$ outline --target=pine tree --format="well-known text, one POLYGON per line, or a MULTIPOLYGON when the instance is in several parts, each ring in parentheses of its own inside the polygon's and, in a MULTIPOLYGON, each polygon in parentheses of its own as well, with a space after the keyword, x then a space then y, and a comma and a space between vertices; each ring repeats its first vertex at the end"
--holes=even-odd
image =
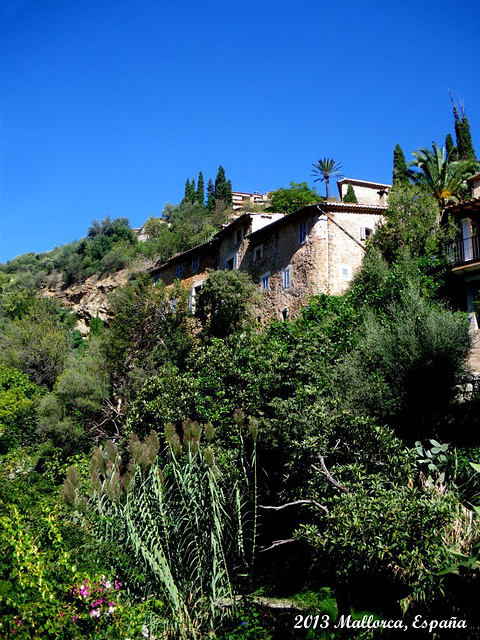
POLYGON ((352 203, 358 203, 358 200, 355 193, 353 186, 350 184, 348 184, 347 191, 343 199, 343 202, 352 203))
POLYGON ((446 135, 445 141, 445 145, 447 156, 451 161, 457 161, 458 159, 458 150, 454 143, 452 135, 450 133, 446 135))
POLYGON ((393 158, 393 180, 392 178, 393 185, 398 185, 407 184, 409 181, 409 176, 408 169, 403 150, 399 144, 396 144, 394 151, 393 158))
POLYGON ((211 178, 209 178, 207 186, 207 201, 206 205, 209 213, 213 213, 215 209, 215 198, 214 187, 213 182, 211 178))
POLYGON ((205 194, 204 193, 204 180, 203 173, 200 171, 199 173, 196 192, 196 201, 203 205, 204 205, 205 194))

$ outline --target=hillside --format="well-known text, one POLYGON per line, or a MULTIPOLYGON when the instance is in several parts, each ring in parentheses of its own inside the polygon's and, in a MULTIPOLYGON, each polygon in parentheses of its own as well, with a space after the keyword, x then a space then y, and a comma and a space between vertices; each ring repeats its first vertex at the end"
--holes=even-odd
MULTIPOLYGON (((470 462, 480 464, 479 400, 474 389, 462 386, 471 374, 468 364, 472 341, 468 316, 445 302, 451 275, 444 251, 447 230, 440 228, 437 202, 411 186, 397 187, 389 201, 389 218, 366 245, 364 260, 343 295, 318 294, 309 298, 296 317, 260 324, 254 308, 262 293, 248 274, 238 269, 211 271, 197 295, 194 317, 189 311, 188 292, 180 285, 158 286, 146 271, 158 255, 160 236, 140 246, 124 222, 97 223, 86 239, 47 254, 23 256, 0 269, 0 621, 11 637, 112 640, 155 636, 182 640, 297 637, 292 616, 309 621, 320 615, 335 640, 345 636, 334 620, 397 620, 402 629, 412 629, 418 614, 435 620, 456 618, 469 626, 469 638, 478 638, 478 584, 465 569, 449 573, 458 557, 475 567, 480 529, 472 506, 480 489, 480 476, 470 462)), ((461 640, 464 625, 450 637, 461 640)), ((323 640, 322 629, 309 635, 323 640)))

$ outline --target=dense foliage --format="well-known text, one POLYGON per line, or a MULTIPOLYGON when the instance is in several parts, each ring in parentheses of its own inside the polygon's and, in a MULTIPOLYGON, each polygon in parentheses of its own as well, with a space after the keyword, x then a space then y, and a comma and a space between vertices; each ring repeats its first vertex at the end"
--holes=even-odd
MULTIPOLYGON (((3 267, 0 278, 0 635, 14 638, 278 638, 279 616, 263 614, 273 599, 314 592, 315 612, 346 615, 368 610, 373 616, 409 621, 416 615, 465 617, 473 631, 478 585, 472 578, 480 532, 471 503, 480 483, 469 461, 479 462, 478 398, 462 399, 471 339, 466 315, 455 310, 445 297, 448 269, 443 251, 451 230, 440 222, 439 202, 423 187, 397 183, 390 192, 385 223, 368 243, 364 261, 344 296, 312 296, 297 318, 266 324, 257 321, 261 300, 250 278, 237 271, 212 271, 197 298, 195 316, 189 313, 186 291, 178 284, 168 289, 139 272, 110 295, 110 322, 93 321, 86 338, 75 331, 75 317, 35 292, 40 273, 66 249, 22 257, 3 267), (453 566, 459 556, 473 561, 453 566)), ((203 177, 188 182, 183 203, 165 210, 164 221, 152 219, 145 228, 150 238, 141 250, 166 257, 206 238, 229 210, 211 200, 213 193, 230 186, 220 170, 215 187, 210 180, 205 205, 203 177)), ((64 268, 74 278, 113 263, 105 256, 134 256, 139 244, 124 220, 94 222, 86 239, 71 246, 64 268)), ((288 194, 273 193, 285 211, 319 199, 305 184, 293 185, 288 194)), ((319 632, 311 638, 341 637, 341 632, 319 632)), ((359 638, 375 637, 365 630, 359 638)))
POLYGON ((280 188, 270 193, 270 202, 268 210, 274 212, 292 213, 297 210, 307 205, 319 202, 321 198, 314 188, 310 189, 306 182, 296 183, 291 181, 289 189, 280 188))

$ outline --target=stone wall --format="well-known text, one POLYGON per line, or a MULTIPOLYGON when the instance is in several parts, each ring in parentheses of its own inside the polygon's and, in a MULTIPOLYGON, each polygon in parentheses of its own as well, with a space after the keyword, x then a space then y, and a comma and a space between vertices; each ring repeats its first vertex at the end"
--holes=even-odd
POLYGON ((360 213, 349 211, 337 211, 328 213, 332 220, 328 220, 329 249, 328 254, 329 273, 326 279, 328 292, 333 295, 338 295, 344 293, 351 279, 360 265, 363 258, 366 240, 374 231, 383 218, 382 213, 360 213), (335 222, 342 227, 337 226, 335 222))

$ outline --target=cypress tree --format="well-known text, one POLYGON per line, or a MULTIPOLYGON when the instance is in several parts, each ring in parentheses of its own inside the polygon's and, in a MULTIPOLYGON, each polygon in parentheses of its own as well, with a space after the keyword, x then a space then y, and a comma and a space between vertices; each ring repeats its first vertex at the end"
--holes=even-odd
POLYGON ((203 205, 204 205, 205 194, 204 193, 204 179, 203 174, 200 170, 198 177, 196 193, 196 201, 203 205))
POLYGON ((352 203, 358 203, 358 200, 355 193, 353 186, 350 184, 348 184, 347 191, 343 199, 343 202, 352 203))
POLYGON ((445 145, 447 156, 451 161, 457 161, 458 159, 458 152, 457 148, 454 143, 452 135, 450 133, 446 135, 445 141, 445 145))
POLYGON ((408 169, 403 150, 399 144, 396 144, 394 151, 393 158, 393 176, 392 181, 393 185, 398 185, 407 184, 409 181, 409 176, 408 169))
POLYGON ((466 116, 464 105, 460 102, 461 110, 461 116, 451 93, 450 96, 452 102, 453 110, 456 139, 458 155, 458 160, 476 160, 475 150, 474 152, 469 122, 466 116))
POLYGON ((461 152, 459 151, 459 156, 461 160, 476 160, 475 152, 473 146, 469 122, 466 116, 464 114, 461 121, 461 126, 462 132, 461 136, 462 142, 462 147, 461 152))
POLYGON ((225 198, 226 204, 227 206, 231 206, 233 204, 232 185, 231 180, 229 179, 226 184, 226 188, 225 192, 226 200, 225 198))
POLYGON ((191 190, 191 186, 189 178, 188 177, 185 183, 184 197, 181 203, 190 202, 191 190))
POLYGON ((215 200, 223 200, 226 204, 227 194, 227 186, 225 172, 224 168, 220 165, 218 169, 217 174, 215 181, 215 200))
POLYGON ((207 201, 206 205, 209 213, 213 213, 215 209, 215 198, 214 187, 213 182, 211 178, 209 178, 207 186, 207 201))
POLYGON ((193 178, 191 183, 189 179, 188 178, 185 184, 185 194, 182 203, 192 203, 194 202, 196 197, 195 185, 195 181, 193 178))

